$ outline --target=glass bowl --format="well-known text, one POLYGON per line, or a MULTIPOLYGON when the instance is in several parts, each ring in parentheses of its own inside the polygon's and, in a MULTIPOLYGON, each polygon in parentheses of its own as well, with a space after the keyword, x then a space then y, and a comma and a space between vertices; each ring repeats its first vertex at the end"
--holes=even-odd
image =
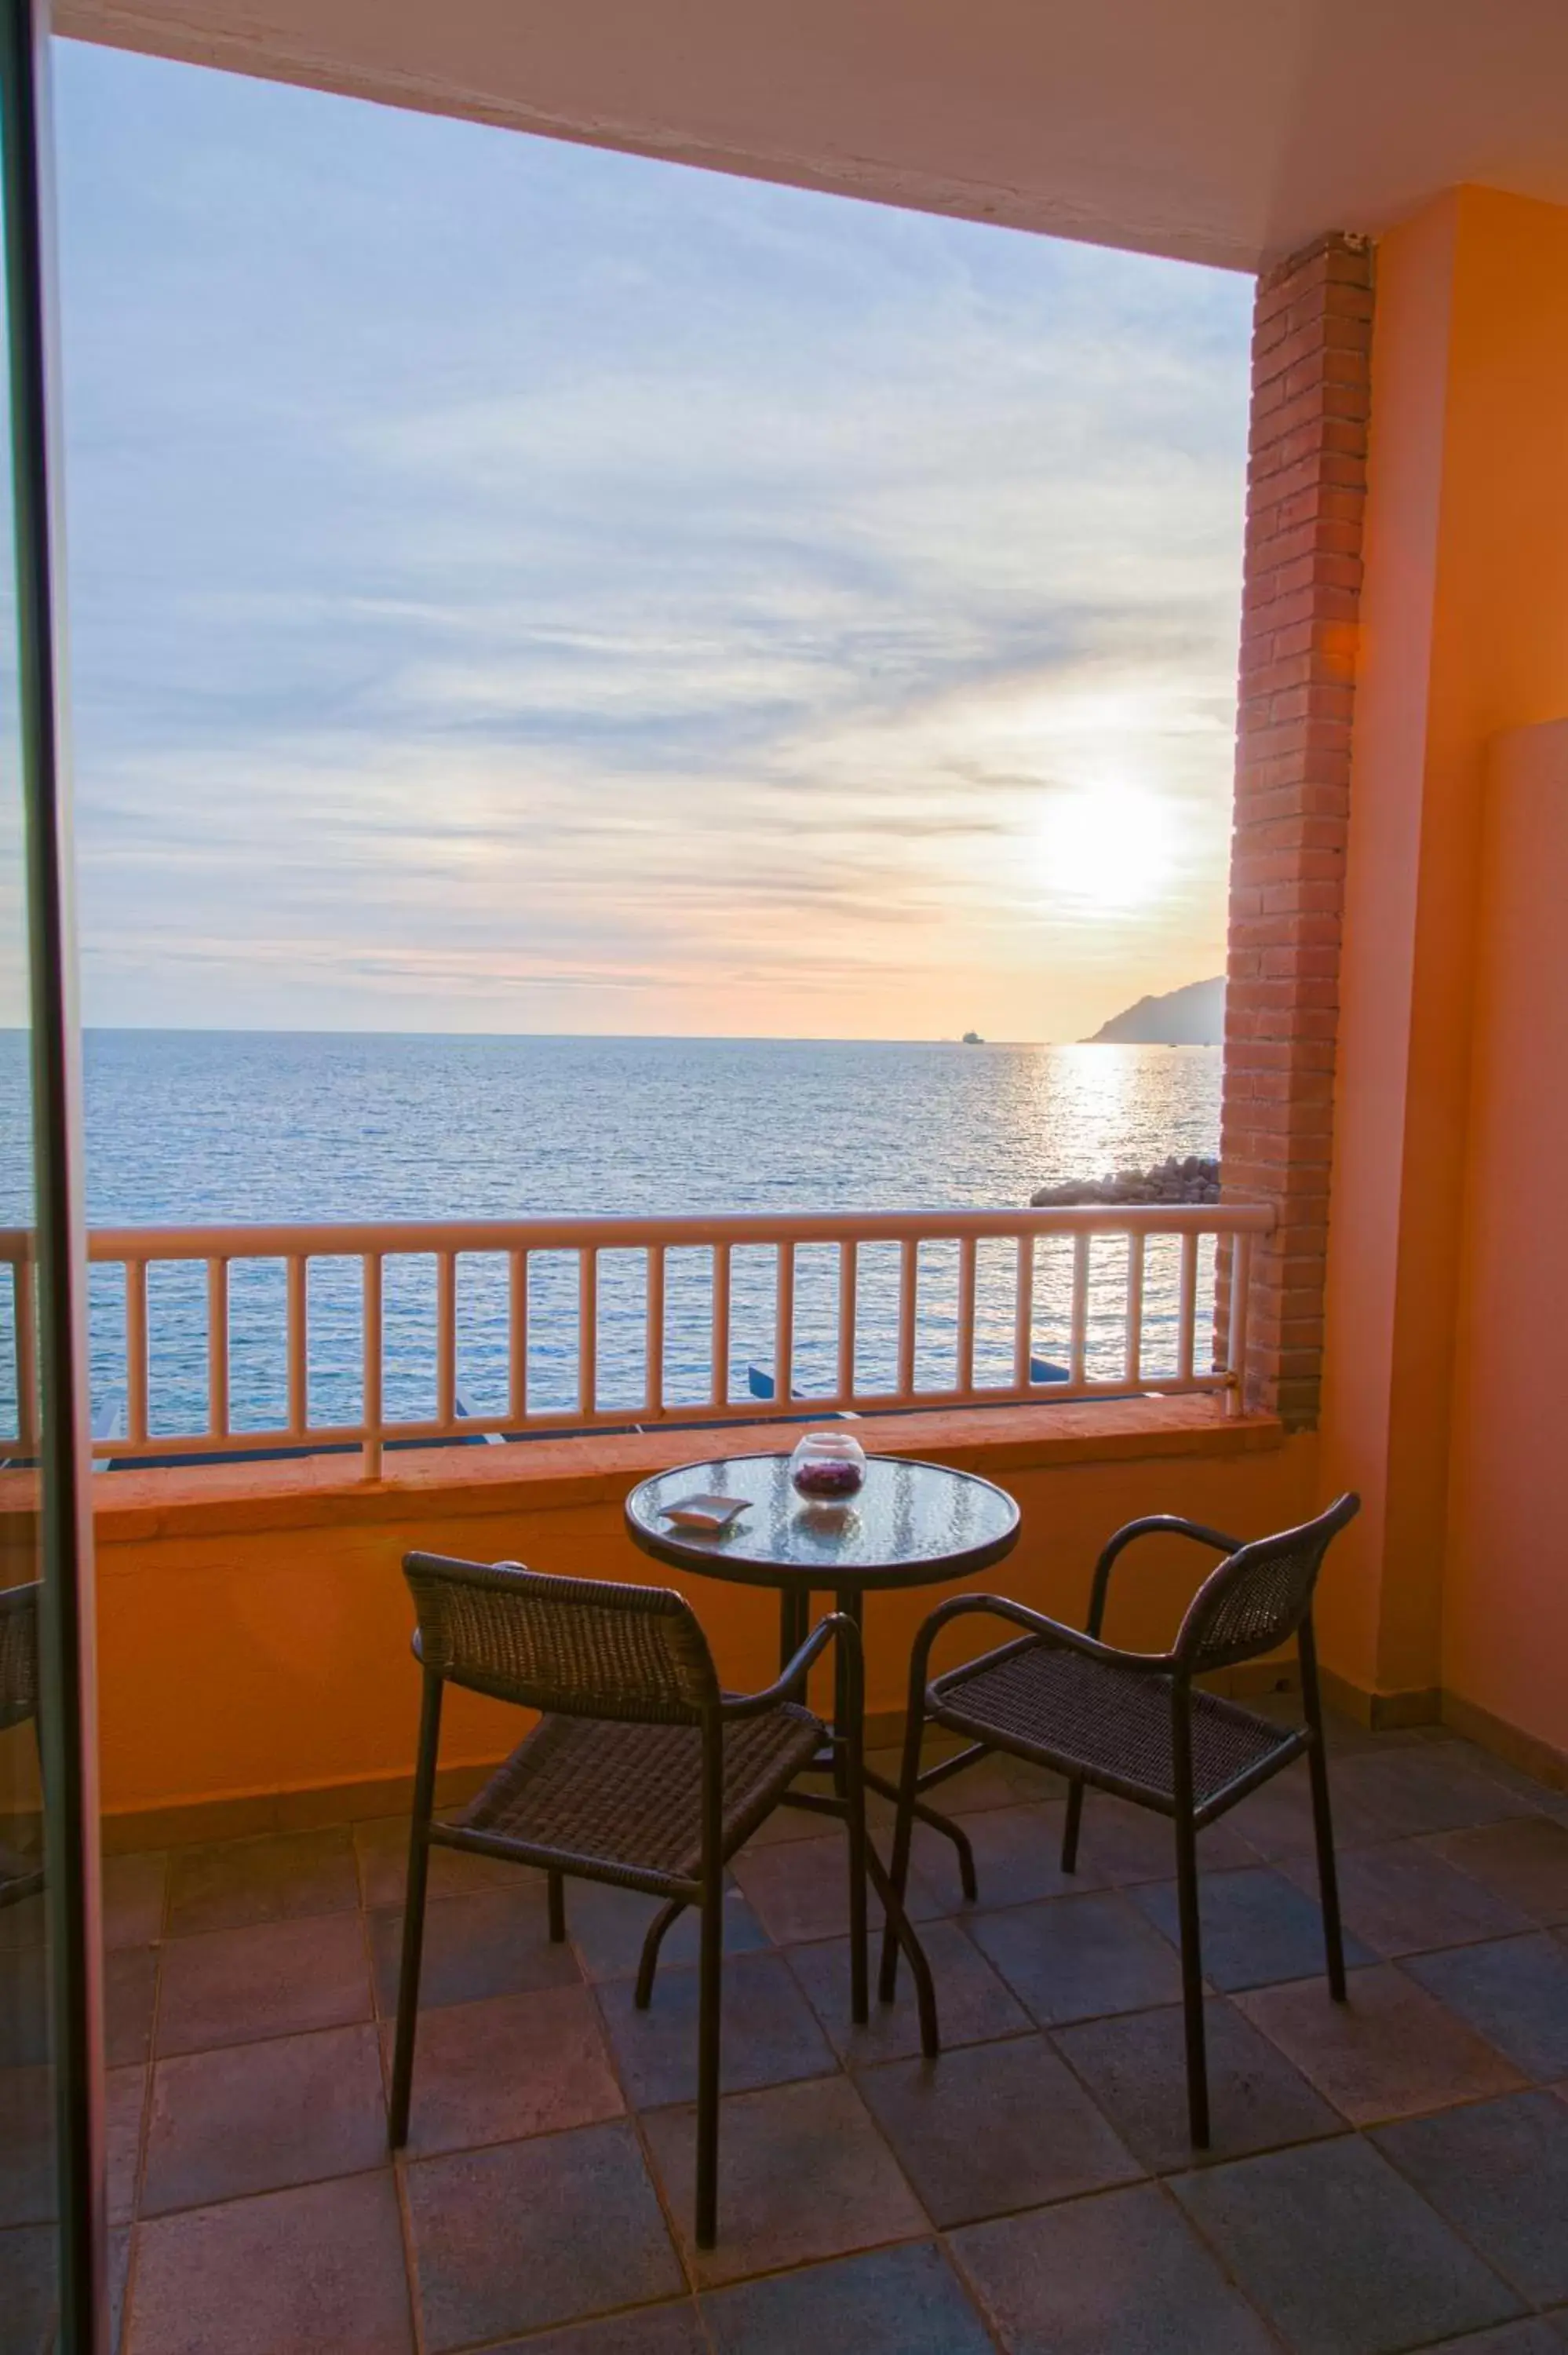
POLYGON ((842 1502, 856 1495, 863 1485, 866 1472, 866 1455, 859 1442, 846 1430, 820 1430, 807 1433, 797 1444, 790 1458, 790 1477, 797 1493, 810 1501, 842 1502))

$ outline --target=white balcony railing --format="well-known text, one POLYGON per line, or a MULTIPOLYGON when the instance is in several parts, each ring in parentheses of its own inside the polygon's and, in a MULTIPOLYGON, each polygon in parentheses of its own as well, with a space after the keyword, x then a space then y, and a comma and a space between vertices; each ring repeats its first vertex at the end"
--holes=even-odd
MULTIPOLYGON (((102 1230, 90 1234, 96 1456, 119 1463, 355 1448, 374 1478, 387 1446, 523 1439, 549 1432, 1143 1394, 1221 1391, 1239 1404, 1252 1241, 1273 1223, 1266 1206, 1203 1206, 623 1218, 102 1230), (1235 1253, 1224 1347, 1214 1334, 1215 1258, 1223 1238, 1235 1253)), ((11 1277, 8 1399, 0 1398, 18 1453, 27 1452, 34 1423, 32 1274, 26 1235, 0 1234, 11 1277)))

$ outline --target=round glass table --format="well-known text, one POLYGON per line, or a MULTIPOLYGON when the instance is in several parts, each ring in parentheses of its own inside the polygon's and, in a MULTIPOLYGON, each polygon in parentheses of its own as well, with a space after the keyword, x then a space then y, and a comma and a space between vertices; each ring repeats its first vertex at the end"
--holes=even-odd
MULTIPOLYGON (((938 1465, 893 1457, 869 1456, 863 1487, 850 1500, 832 1503, 802 1498, 790 1484, 789 1455, 773 1453, 686 1465, 652 1477, 632 1489, 624 1508, 628 1533, 638 1547, 661 1562, 717 1579, 778 1589, 780 1595, 780 1665, 786 1667, 808 1635, 811 1593, 832 1593, 837 1609, 862 1625, 866 1594, 972 1577, 1004 1558, 1017 1543, 1021 1516, 1015 1500, 987 1480, 938 1465), (667 1518, 669 1508, 696 1495, 743 1499, 744 1509, 720 1531, 677 1526, 667 1518)), ((954 1843, 967 1898, 978 1893, 972 1851, 962 1828, 921 1800, 916 1814, 954 1843)), ((835 1731, 842 1736, 864 1731, 845 1722, 852 1703, 849 1679, 840 1674, 835 1706, 835 1731)), ((895 1799, 897 1786, 867 1767, 866 1785, 895 1799)), ((833 1803, 800 1796, 794 1803, 832 1808, 833 1803)))

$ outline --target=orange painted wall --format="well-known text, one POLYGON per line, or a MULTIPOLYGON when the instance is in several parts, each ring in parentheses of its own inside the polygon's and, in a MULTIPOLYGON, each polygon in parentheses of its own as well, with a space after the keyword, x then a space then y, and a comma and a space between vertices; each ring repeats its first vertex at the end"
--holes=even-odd
MULTIPOLYGON (((101 1515, 99 1564, 102 1775, 106 1815, 405 1776, 412 1767, 418 1679, 408 1650, 412 1614, 398 1564, 416 1546, 484 1560, 519 1557, 536 1568, 648 1581, 663 1576, 621 1533, 621 1500, 657 1447, 672 1462, 668 1440, 638 1442, 598 1445, 604 1469, 526 1484, 451 1476, 450 1459, 428 1458, 429 1476, 368 1490, 274 1480, 248 1497, 105 1509, 101 1515)), ((1150 1510, 1173 1510, 1250 1535, 1288 1523, 1311 1510, 1312 1441, 1282 1442, 1277 1425, 1259 1420, 1229 1424, 1172 1406, 1098 1410, 1124 1420, 1167 1416, 1167 1427, 1097 1457, 1087 1445, 935 1445, 936 1433, 906 1449, 992 1473, 1023 1506, 1024 1539, 992 1581, 1034 1604, 1081 1619, 1097 1548, 1119 1522, 1150 1510)), ((725 1678, 736 1687, 768 1682, 777 1668, 777 1604, 769 1593, 694 1579, 681 1583, 702 1614, 725 1678)), ((1111 1632, 1136 1643, 1158 1643, 1170 1634, 1207 1554, 1158 1540, 1124 1576, 1111 1632)), ((921 1615, 951 1589, 928 1589, 874 1603, 868 1620, 868 1705, 877 1711, 901 1707, 910 1636, 921 1615)), ((518 1736, 515 1715, 471 1695, 452 1695, 442 1756, 449 1763, 493 1760, 518 1736)), ((165 1476, 140 1476, 149 1501, 165 1476)), ((737 1433, 736 1446, 777 1442, 737 1433)))
POLYGON ((1464 187, 1389 234, 1379 246, 1365 555, 1343 959, 1322 1445, 1325 1487, 1357 1486, 1367 1506, 1330 1593, 1324 1630, 1326 1655, 1351 1679, 1383 1691, 1435 1689, 1444 1676, 1443 1586, 1469 1111, 1483 779, 1492 736, 1568 710, 1568 209, 1464 187))
POLYGON ((1443 1654, 1445 1684, 1466 1700, 1559 1749, 1568 1748, 1568 1529, 1563 1498, 1563 1335, 1568 1329, 1568 1225, 1563 1215, 1568 1160, 1568 937, 1563 885, 1568 876, 1568 721, 1506 734, 1494 749, 1484 808, 1466 1227, 1461 1269, 1443 1654))

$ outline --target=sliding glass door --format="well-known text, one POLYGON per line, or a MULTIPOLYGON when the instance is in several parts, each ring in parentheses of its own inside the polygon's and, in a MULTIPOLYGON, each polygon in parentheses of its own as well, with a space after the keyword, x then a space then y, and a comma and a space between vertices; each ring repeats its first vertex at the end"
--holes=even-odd
POLYGON ((4 558, 0 558, 0 2355, 107 2355, 110 2335, 104 2180, 92 1625, 75 998, 70 922, 58 437, 47 91, 48 6, 0 0, 0 135, 8 363, 5 377, 4 558))

